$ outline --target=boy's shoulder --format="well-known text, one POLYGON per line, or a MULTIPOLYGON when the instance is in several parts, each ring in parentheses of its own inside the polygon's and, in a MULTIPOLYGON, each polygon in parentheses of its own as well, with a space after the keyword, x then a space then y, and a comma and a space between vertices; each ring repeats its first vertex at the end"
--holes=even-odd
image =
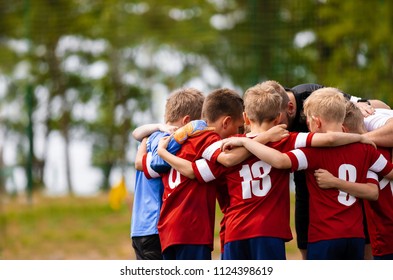
POLYGON ((206 131, 196 136, 190 137, 186 140, 191 141, 211 141, 209 142, 215 141, 222 140, 218 133, 214 131, 206 131))
POLYGON ((169 136, 170 134, 166 132, 160 131, 156 131, 154 132, 149 136, 147 141, 149 142, 158 141, 162 138, 166 136, 169 136))
POLYGON ((146 143, 148 151, 153 149, 154 147, 158 146, 159 140, 164 137, 170 135, 169 133, 160 131, 155 131, 149 136, 146 143))

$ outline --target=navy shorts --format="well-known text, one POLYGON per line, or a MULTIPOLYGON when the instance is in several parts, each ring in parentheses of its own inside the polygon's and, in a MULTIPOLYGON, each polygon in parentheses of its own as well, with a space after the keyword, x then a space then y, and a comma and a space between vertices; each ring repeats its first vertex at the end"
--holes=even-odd
POLYGON ((163 255, 163 259, 166 260, 211 260, 211 249, 209 246, 205 245, 172 245, 174 246, 170 246, 164 250, 163 255))
POLYGON ((285 244, 284 240, 280 238, 266 237, 258 237, 236 241, 229 242, 224 245, 224 260, 286 260, 285 248, 285 244))
POLYGON ((341 238, 339 239, 326 240, 310 243, 308 243, 307 252, 307 259, 310 260, 364 260, 365 238, 341 238))

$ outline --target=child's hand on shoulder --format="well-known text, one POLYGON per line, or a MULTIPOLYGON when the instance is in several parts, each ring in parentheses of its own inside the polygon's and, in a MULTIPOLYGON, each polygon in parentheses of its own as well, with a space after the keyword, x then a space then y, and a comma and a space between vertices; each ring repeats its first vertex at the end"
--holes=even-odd
POLYGON ((267 133, 270 140, 269 142, 274 142, 279 141, 284 138, 289 136, 289 131, 285 128, 287 128, 287 125, 285 124, 280 124, 274 126, 265 132, 266 133, 267 133))
POLYGON ((164 136, 166 137, 162 137, 159 141, 158 146, 158 151, 161 150, 166 150, 168 146, 169 142, 171 138, 171 136, 164 136))
POLYGON ((166 133, 173 134, 178 128, 178 126, 176 126, 165 124, 160 124, 159 126, 159 130, 163 132, 168 132, 166 133))
POLYGON ((369 138, 364 135, 361 135, 361 140, 360 142, 365 144, 369 144, 373 146, 375 148, 377 148, 375 143, 369 139, 369 138))
POLYGON ((231 137, 222 140, 221 150, 223 151, 230 150, 235 147, 243 146, 244 144, 243 140, 247 139, 245 138, 247 137, 231 137))

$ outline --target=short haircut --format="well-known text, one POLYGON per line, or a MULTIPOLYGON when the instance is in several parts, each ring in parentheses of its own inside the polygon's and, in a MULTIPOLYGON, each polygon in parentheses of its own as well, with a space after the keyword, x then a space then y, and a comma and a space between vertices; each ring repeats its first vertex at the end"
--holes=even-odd
POLYGON ((305 100, 304 105, 304 112, 307 118, 314 116, 316 117, 320 117, 326 121, 338 123, 343 124, 346 110, 346 100, 342 93, 338 89, 331 87, 325 87, 327 88, 322 88, 315 91, 305 100))
POLYGON ((213 122, 217 121, 220 117, 225 116, 229 116, 236 120, 242 118, 243 108, 244 110, 243 100, 239 94, 235 91, 227 88, 220 88, 212 91, 205 99, 202 110, 202 118, 208 122, 213 122))
POLYGON ((176 90, 170 94, 166 102, 165 111, 165 122, 175 122, 188 115, 189 115, 192 120, 200 119, 201 117, 202 108, 205 97, 199 90, 192 88, 182 88, 176 90))
POLYGON ((288 104, 290 100, 285 88, 278 82, 273 80, 269 80, 262 83, 273 87, 276 91, 282 98, 281 110, 283 111, 287 111, 288 107, 288 104))
MULTIPOLYGON (((244 95, 244 100, 245 112, 250 121, 260 124, 264 121, 271 121, 275 119, 279 115, 282 110, 282 96, 277 91, 275 87, 269 82, 264 82, 256 85, 248 89, 247 90, 244 95)), ((287 95, 285 91, 284 89, 284 94, 287 95)))
POLYGON ((364 123, 364 117, 362 113, 358 107, 353 103, 347 100, 346 105, 346 112, 344 121, 343 125, 347 128, 348 132, 355 133, 363 133, 366 129, 364 123))

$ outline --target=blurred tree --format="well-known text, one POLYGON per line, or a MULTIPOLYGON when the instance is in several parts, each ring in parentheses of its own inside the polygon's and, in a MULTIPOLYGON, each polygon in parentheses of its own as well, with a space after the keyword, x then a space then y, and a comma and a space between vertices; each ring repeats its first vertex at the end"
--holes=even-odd
MULTIPOLYGON (((14 143, 18 147, 15 166, 24 166, 28 155, 28 139, 26 133, 28 118, 25 98, 26 86, 32 85, 33 99, 31 104, 34 127, 40 134, 42 146, 34 151, 33 172, 35 186, 43 186, 50 136, 59 131, 65 143, 63 152, 66 163, 66 184, 70 193, 74 191, 72 179, 70 145, 76 140, 90 141, 92 148, 92 164, 101 170, 103 179, 101 185, 102 189, 109 189, 109 177, 114 167, 124 168, 127 164, 126 154, 129 149, 129 133, 138 123, 136 116, 141 112, 152 110, 154 90, 158 87, 168 92, 196 81, 208 90, 219 87, 231 85, 241 90, 266 79, 276 79, 286 86, 307 82, 316 82, 338 87, 354 95, 377 98, 392 104, 392 43, 390 37, 392 26, 393 3, 389 1, 363 2, 356 1, 248 0, 198 0, 194 1, 166 0, 109 0, 103 1, 81 0, 0 0, 0 85, 6 89, 0 92, 0 140, 14 143)), ((0 143, 0 169, 5 170, 3 159, 4 150, 0 143)), ((157 116, 152 115, 142 121, 156 121, 157 116)), ((4 177, 0 177, 0 190, 4 188, 4 177)))
POLYGON ((392 18, 393 12, 393 3, 389 1, 344 1, 333 0, 329 1, 319 1, 312 3, 317 22, 313 28, 316 38, 315 42, 307 47, 317 54, 311 62, 310 69, 315 75, 320 83, 338 87, 354 95, 380 99, 389 104, 393 104, 393 97, 390 93, 393 89, 392 83, 388 82, 392 79, 393 69, 393 44, 390 38, 393 26, 392 18))

